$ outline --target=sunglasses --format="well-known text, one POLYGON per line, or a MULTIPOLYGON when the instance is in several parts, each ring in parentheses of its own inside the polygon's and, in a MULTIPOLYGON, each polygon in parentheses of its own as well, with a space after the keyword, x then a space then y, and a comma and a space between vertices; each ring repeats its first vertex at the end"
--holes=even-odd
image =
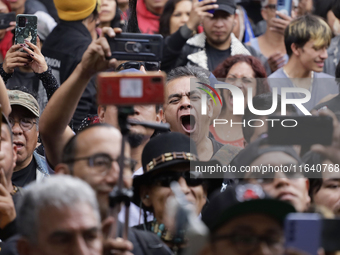
POLYGON ((147 72, 148 71, 159 71, 160 69, 160 62, 141 62, 129 61, 119 65, 116 70, 118 71, 133 68, 139 70, 143 65, 147 72))
POLYGON ((201 175, 196 172, 185 171, 187 172, 171 172, 163 173, 152 178, 151 183, 151 184, 160 186, 165 187, 170 187, 170 184, 174 181, 178 181, 181 177, 184 178, 188 186, 193 187, 197 186, 202 185, 204 180, 201 175))
POLYGON ((276 11, 277 9, 277 5, 273 4, 269 4, 267 5, 263 8, 269 9, 273 11, 276 11))

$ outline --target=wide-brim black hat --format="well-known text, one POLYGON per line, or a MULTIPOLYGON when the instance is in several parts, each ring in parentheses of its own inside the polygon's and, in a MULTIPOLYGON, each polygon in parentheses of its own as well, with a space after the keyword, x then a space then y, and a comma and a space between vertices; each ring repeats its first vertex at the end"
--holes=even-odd
POLYGON ((135 176, 133 180, 134 194, 133 202, 139 206, 140 204, 140 187, 143 185, 148 185, 155 175, 156 176, 167 171, 187 171, 194 170, 196 165, 202 166, 219 164, 218 160, 206 161, 208 162, 199 161, 195 142, 186 135, 176 132, 171 132, 158 135, 149 141, 144 148, 142 155, 142 159, 143 175, 135 176))

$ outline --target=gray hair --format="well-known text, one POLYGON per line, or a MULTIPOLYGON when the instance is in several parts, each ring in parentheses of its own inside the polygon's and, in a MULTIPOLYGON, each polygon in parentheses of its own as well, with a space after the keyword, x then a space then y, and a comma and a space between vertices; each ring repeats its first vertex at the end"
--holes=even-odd
POLYGON ((196 78, 202 83, 210 85, 209 77, 210 73, 208 70, 199 67, 191 66, 182 66, 174 69, 169 72, 166 83, 167 84, 173 80, 184 77, 190 77, 192 76, 196 78))
POLYGON ((92 207, 99 224, 100 224, 100 218, 99 209, 95 193, 87 183, 77 178, 65 175, 56 175, 45 179, 39 183, 34 183, 30 185, 24 190, 22 199, 20 200, 17 218, 18 230, 20 234, 28 239, 32 244, 36 244, 37 240, 39 225, 39 218, 41 210, 48 207, 53 207, 57 209, 70 208, 75 208, 81 203, 85 203, 92 207))

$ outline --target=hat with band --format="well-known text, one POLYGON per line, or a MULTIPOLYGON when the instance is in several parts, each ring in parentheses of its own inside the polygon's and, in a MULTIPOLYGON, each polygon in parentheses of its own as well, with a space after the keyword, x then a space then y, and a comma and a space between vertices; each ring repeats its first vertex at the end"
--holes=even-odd
POLYGON ((143 175, 135 176, 133 181, 135 202, 139 206, 139 190, 141 185, 147 185, 157 176, 164 173, 166 171, 189 171, 192 166, 197 164, 200 165, 219 164, 219 162, 215 160, 216 161, 203 162, 198 159, 196 146, 194 141, 185 135, 177 132, 170 132, 168 133, 160 134, 151 139, 144 148, 142 155, 142 159, 143 175), (184 168, 183 166, 188 166, 184 168))
POLYGON ((11 107, 13 105, 18 105, 24 107, 30 111, 31 111, 38 119, 40 115, 40 111, 38 103, 36 99, 31 95, 27 93, 23 92, 19 90, 7 90, 8 95, 11 107))

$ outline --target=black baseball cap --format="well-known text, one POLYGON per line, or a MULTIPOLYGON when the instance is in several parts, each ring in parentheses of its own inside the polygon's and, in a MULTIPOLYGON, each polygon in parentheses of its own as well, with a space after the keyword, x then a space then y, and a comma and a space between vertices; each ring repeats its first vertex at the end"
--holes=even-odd
POLYGON ((216 5, 217 3, 219 7, 214 11, 216 11, 221 10, 233 15, 234 14, 235 14, 236 9, 236 5, 235 0, 217 0, 216 5))
POLYGON ((259 157, 265 153, 279 151, 284 153, 292 157, 297 160, 298 164, 302 166, 303 162, 297 153, 292 146, 284 145, 270 145, 268 142, 268 138, 266 137, 261 137, 256 140, 248 145, 248 146, 238 153, 238 155, 231 161, 230 165, 236 167, 236 169, 240 169, 242 165, 243 166, 248 166, 259 157))
POLYGON ((283 224, 285 218, 289 213, 296 212, 295 208, 290 204, 286 202, 271 198, 265 193, 260 185, 245 183, 227 187, 225 191, 221 193, 217 193, 211 198, 210 202, 206 208, 202 213, 202 220, 208 227, 212 233, 234 218, 238 216, 249 214, 258 213, 264 214, 276 219, 279 223, 283 224))

